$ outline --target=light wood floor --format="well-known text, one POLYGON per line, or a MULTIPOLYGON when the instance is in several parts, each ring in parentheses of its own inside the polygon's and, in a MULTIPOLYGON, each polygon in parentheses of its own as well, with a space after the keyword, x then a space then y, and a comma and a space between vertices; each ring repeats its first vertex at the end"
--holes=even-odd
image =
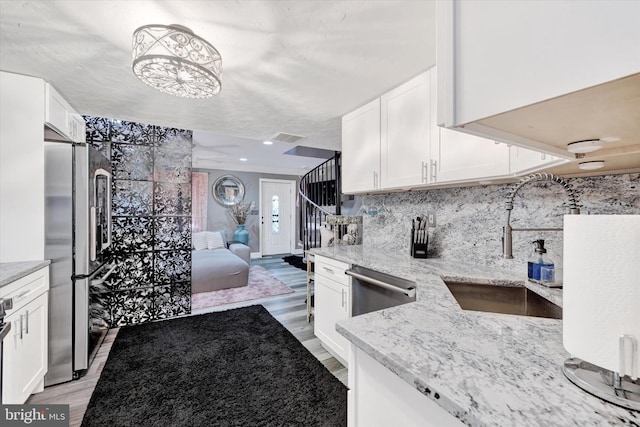
MULTIPOLYGON (((347 369, 342 365, 323 348, 313 332, 313 319, 309 325, 306 320, 306 272, 291 266, 283 261, 281 256, 274 256, 251 260, 253 264, 262 266, 293 289, 294 293, 238 303, 206 309, 195 310, 192 314, 200 314, 213 311, 217 311, 257 304, 261 304, 281 323, 337 378, 346 385, 347 381, 347 369)), ((111 329, 107 335, 86 375, 78 380, 46 388, 42 393, 32 395, 26 403, 30 404, 70 404, 70 427, 80 426, 89 401, 119 329, 111 329)))

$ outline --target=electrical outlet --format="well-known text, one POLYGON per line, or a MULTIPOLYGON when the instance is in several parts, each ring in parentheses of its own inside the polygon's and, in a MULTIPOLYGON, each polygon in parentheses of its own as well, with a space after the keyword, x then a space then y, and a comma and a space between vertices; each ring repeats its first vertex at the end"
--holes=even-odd
POLYGON ((429 211, 427 212, 427 216, 428 226, 431 227, 436 227, 436 216, 435 211, 429 211))

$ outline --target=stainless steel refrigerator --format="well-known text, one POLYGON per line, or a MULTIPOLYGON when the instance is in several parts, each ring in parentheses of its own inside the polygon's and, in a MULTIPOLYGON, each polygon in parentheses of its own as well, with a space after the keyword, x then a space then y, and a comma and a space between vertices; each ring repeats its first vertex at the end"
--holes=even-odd
POLYGON ((90 350, 89 289, 91 280, 101 281, 116 268, 110 262, 108 253, 111 242, 111 162, 95 149, 85 144, 45 141, 45 258, 50 259, 49 332, 48 372, 45 378, 45 386, 56 384, 82 376, 88 368, 90 350))

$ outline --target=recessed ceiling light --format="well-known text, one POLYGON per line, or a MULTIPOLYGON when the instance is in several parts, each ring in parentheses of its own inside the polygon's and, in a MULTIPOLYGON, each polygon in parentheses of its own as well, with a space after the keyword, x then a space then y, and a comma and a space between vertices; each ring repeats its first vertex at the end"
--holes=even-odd
POLYGON ((592 139, 590 140, 585 140, 573 142, 567 145, 567 150, 572 153, 588 153, 593 152, 602 148, 602 141, 599 139, 592 139))
POLYGON ((268 141, 263 141, 263 144, 266 145, 272 145, 273 143, 272 141, 266 140, 268 141))
POLYGON ((594 170, 599 169, 603 167, 605 162, 600 160, 598 161, 592 161, 580 162, 578 166, 582 170, 594 170))
POLYGON ((240 158, 239 160, 243 162, 245 162, 249 159, 245 158, 240 158))

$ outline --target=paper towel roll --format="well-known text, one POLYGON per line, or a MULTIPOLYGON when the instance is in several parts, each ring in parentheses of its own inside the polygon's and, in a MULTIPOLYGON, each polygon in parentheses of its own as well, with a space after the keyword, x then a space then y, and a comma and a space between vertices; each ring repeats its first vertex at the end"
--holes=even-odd
POLYGON ((606 369, 635 377, 640 375, 640 352, 636 352, 632 361, 628 350, 625 366, 620 366, 619 353, 619 337, 624 334, 632 335, 640 346, 640 215, 566 215, 564 219, 563 338, 564 347, 571 355, 606 369))

